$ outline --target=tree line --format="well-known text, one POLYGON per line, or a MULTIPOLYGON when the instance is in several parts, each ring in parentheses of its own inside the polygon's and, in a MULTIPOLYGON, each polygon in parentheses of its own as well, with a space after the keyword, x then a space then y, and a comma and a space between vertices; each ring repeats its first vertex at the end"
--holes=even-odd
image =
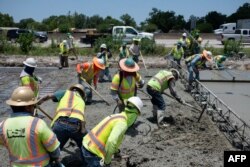
POLYGON ((75 12, 73 13, 69 12, 65 15, 55 16, 51 16, 42 20, 41 22, 37 22, 32 18, 21 19, 18 23, 15 23, 13 17, 8 14, 0 13, 0 27, 15 27, 31 29, 43 31, 51 31, 58 28, 60 32, 69 32, 72 27, 79 29, 90 28, 97 28, 98 31, 102 32, 106 32, 111 26, 116 25, 123 25, 132 26, 145 31, 152 32, 159 31, 167 33, 171 30, 176 30, 189 29, 193 18, 195 19, 196 27, 200 32, 209 33, 218 28, 221 24, 229 22, 235 22, 239 19, 246 19, 250 18, 250 3, 245 3, 237 9, 234 13, 228 16, 224 14, 214 11, 208 12, 204 17, 200 17, 190 16, 189 20, 185 22, 184 16, 178 15, 173 11, 162 11, 154 7, 146 20, 137 25, 133 17, 128 14, 123 14, 119 20, 112 17, 108 16, 104 18, 98 15, 88 16, 84 14, 79 13, 75 12))

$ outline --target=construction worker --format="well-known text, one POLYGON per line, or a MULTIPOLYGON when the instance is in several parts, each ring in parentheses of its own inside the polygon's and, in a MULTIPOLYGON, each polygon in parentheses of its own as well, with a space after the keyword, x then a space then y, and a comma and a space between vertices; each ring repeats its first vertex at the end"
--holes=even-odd
POLYGON ((76 50, 74 42, 74 38, 71 33, 67 33, 67 46, 68 44, 69 53, 73 52, 73 53, 76 58, 77 60, 78 58, 76 52, 76 50))
POLYGON ((124 58, 128 58, 129 54, 128 47, 127 49, 127 44, 124 42, 120 48, 119 51, 120 51, 119 54, 119 61, 124 58))
POLYGON ((184 55, 184 51, 182 47, 182 42, 180 41, 178 41, 175 47, 171 50, 170 55, 174 56, 173 57, 173 60, 178 64, 178 68, 182 67, 181 66, 181 62, 180 64, 182 58, 184 55))
POLYGON ((82 139, 86 132, 85 124, 86 124, 84 115, 85 105, 85 96, 84 87, 80 84, 75 84, 71 86, 70 86, 68 90, 64 90, 56 91, 54 94, 50 94, 45 96, 39 100, 39 104, 41 104, 45 101, 51 99, 55 102, 59 103, 57 107, 55 116, 52 121, 51 125, 53 130, 57 136, 60 142, 60 149, 62 149, 69 139, 73 139, 77 144, 79 148, 80 149, 81 149, 82 143, 82 139))
POLYGON ((138 87, 141 88, 144 86, 144 79, 143 81, 140 75, 137 71, 139 70, 139 66, 134 62, 132 58, 126 58, 119 61, 119 63, 120 71, 116 74, 114 75, 110 89, 111 89, 111 94, 113 98, 116 102, 120 112, 124 109, 126 101, 131 97, 136 95, 137 83, 138 85, 138 87))
POLYGON ((8 149, 10 162, 11 166, 18 167, 29 167, 33 166, 42 167, 49 167, 51 166, 50 162, 54 162, 60 166, 60 160, 59 162, 60 154, 60 150, 59 146, 60 144, 56 136, 53 132, 42 119, 34 117, 33 116, 34 109, 37 102, 36 98, 33 91, 28 87, 22 87, 22 86, 15 89, 12 94, 9 100, 5 101, 11 108, 13 112, 10 117, 0 123, 0 145, 4 145, 8 149))
POLYGON ((129 51, 130 55, 132 55, 132 59, 137 63, 139 62, 139 57, 141 53, 139 44, 140 40, 139 38, 133 38, 133 44, 130 46, 129 51))
POLYGON ((184 51, 184 58, 188 57, 189 55, 189 51, 191 43, 189 39, 187 38, 187 34, 185 33, 183 33, 181 38, 178 40, 182 42, 182 47, 184 51))
MULTIPOLYGON (((174 88, 175 84, 175 83, 179 78, 179 72, 175 69, 170 69, 170 71, 165 70, 161 70, 154 76, 150 79, 147 85, 147 90, 148 94, 152 96, 151 103, 152 101, 153 107, 153 111, 152 109, 153 117, 153 118, 157 120, 157 124, 160 126, 167 126, 168 124, 166 117, 164 116, 165 114, 166 105, 164 99, 162 95, 163 94, 165 90, 169 88, 171 94, 178 102, 182 103, 184 102, 181 98, 176 92, 174 88)), ((170 115, 169 118, 172 118, 170 115)))
POLYGON ((60 64, 59 69, 62 69, 64 67, 69 67, 68 62, 68 57, 69 47, 67 41, 68 40, 64 40, 59 44, 60 50, 60 55, 59 53, 60 60, 60 64))
POLYGON ((193 52, 194 54, 198 54, 202 52, 202 48, 201 44, 202 42, 202 38, 200 37, 198 37, 197 42, 194 42, 193 52))
POLYGON ((194 80, 193 73, 195 73, 195 79, 200 80, 199 74, 199 70, 202 69, 211 69, 211 67, 208 67, 206 64, 207 61, 211 63, 212 61, 212 53, 209 51, 204 50, 202 54, 196 54, 185 59, 185 62, 187 66, 189 74, 188 83, 189 81, 187 90, 188 92, 191 91, 192 87, 192 84, 194 80))
POLYGON ((76 70, 78 74, 78 82, 84 86, 84 90, 86 97, 86 105, 90 105, 92 102, 92 89, 88 86, 91 85, 93 79, 94 87, 96 89, 97 89, 97 85, 98 77, 100 71, 105 69, 104 61, 103 60, 96 57, 94 57, 92 61, 93 62, 85 62, 77 64, 76 69, 76 70), (87 81, 87 85, 86 83, 87 81))
POLYGON ((100 49, 101 53, 100 51, 97 55, 97 57, 103 59, 105 67, 105 69, 100 72, 99 78, 99 82, 105 82, 106 80, 105 81, 104 76, 106 76, 107 77, 109 82, 113 81, 112 80, 112 78, 110 74, 109 67, 110 63, 109 65, 109 60, 112 56, 111 52, 110 52, 109 48, 107 48, 106 44, 101 44, 100 49))
POLYGON ((130 97, 127 102, 125 109, 120 113, 111 115, 105 118, 90 131, 83 139, 83 145, 82 149, 83 159, 87 165, 86 167, 97 167, 110 166, 112 157, 115 153, 119 153, 119 147, 121 144, 128 128, 133 125, 137 118, 141 113, 143 105, 142 100, 138 97, 130 97))
POLYGON ((39 93, 39 81, 41 84, 42 80, 41 78, 34 75, 34 71, 37 66, 37 64, 34 58, 27 58, 23 63, 25 66, 20 75, 20 85, 22 86, 26 86, 30 88, 35 94, 35 97, 38 97, 39 93))
POLYGON ((225 60, 226 62, 226 56, 222 55, 218 55, 214 57, 215 65, 216 69, 224 69, 224 65, 222 64, 225 60))

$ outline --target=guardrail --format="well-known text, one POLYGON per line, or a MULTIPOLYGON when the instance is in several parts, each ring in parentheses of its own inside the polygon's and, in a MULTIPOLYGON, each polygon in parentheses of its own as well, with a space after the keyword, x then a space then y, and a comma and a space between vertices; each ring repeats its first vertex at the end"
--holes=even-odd
MULTIPOLYGON (((212 121, 216 124, 219 129, 233 146, 241 150, 245 150, 250 151, 250 126, 235 113, 231 108, 203 84, 197 80, 195 80, 192 85, 192 89, 190 93, 193 97, 196 102, 202 107, 200 108, 206 107, 206 112, 210 117, 212 121)), ((181 79, 181 84, 182 82, 187 89, 187 87, 189 73, 186 69, 182 68, 178 68, 182 76, 181 79)), ((174 61, 170 60, 171 64, 175 64, 175 67, 178 67, 174 61)))

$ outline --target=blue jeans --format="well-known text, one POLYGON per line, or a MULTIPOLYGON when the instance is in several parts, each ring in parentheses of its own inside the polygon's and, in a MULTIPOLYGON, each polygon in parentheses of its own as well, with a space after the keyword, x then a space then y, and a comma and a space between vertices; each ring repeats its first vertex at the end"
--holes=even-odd
POLYGON ((101 158, 98 157, 94 154, 89 151, 83 146, 82 145, 81 152, 82 150, 82 154, 83 158, 82 156, 85 165, 87 165, 84 167, 101 167, 100 162, 101 158))
POLYGON ((74 118, 62 117, 60 117, 55 123, 52 128, 52 129, 56 135, 60 143, 60 149, 62 149, 69 139, 73 139, 76 143, 79 148, 80 150, 82 146, 82 141, 83 137, 87 134, 82 134, 81 131, 81 125, 79 120, 74 118), (70 123, 68 124, 62 123, 61 121, 66 122, 70 123))
POLYGON ((189 83, 190 85, 192 83, 194 79, 193 74, 194 71, 195 75, 195 79, 200 80, 199 74, 199 70, 197 68, 193 67, 190 65, 189 67, 188 65, 189 79, 188 77, 189 83))
POLYGON ((147 86, 147 90, 148 94, 152 96, 151 103, 152 101, 152 104, 157 106, 159 110, 164 110, 166 109, 166 105, 164 99, 162 95, 159 91, 154 90, 149 86, 147 86))

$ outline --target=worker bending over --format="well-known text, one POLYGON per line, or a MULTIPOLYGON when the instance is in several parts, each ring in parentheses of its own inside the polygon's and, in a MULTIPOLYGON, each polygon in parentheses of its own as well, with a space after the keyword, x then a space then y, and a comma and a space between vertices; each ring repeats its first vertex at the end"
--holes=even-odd
POLYGON ((223 62, 226 61, 226 56, 222 55, 218 55, 214 57, 214 58, 216 69, 221 69, 219 70, 224 69, 224 67, 223 62))
POLYGON ((143 104, 139 97, 130 97, 127 102, 125 109, 120 113, 111 115, 105 118, 90 131, 83 139, 83 145, 82 149, 83 159, 87 165, 86 167, 95 167, 110 166, 111 160, 114 154, 119 152, 119 147, 121 144, 128 128, 133 125, 137 118, 140 114, 142 110, 143 104))

